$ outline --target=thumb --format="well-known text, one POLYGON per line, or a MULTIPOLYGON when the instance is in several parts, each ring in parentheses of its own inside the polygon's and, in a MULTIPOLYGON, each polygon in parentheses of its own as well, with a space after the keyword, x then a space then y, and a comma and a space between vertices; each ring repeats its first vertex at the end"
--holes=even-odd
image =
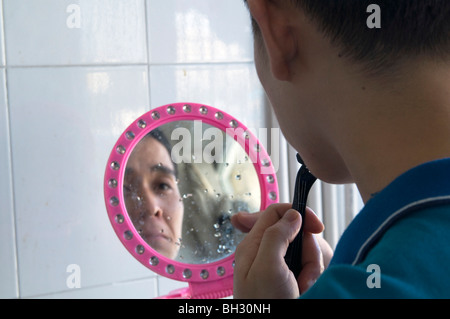
POLYGON ((278 222, 266 229, 262 239, 260 248, 261 256, 272 258, 283 258, 286 253, 289 243, 293 241, 300 229, 301 223, 301 215, 296 211, 292 209, 289 209, 278 222))

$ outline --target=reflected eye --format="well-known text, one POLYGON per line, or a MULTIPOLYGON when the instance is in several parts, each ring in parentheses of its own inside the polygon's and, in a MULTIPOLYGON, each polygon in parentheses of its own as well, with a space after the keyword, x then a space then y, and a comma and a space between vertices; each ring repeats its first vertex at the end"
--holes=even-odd
POLYGON ((154 181, 151 186, 154 192, 160 195, 163 195, 168 194, 173 191, 176 186, 172 180, 168 178, 161 178, 154 181))
POLYGON ((158 186, 158 190, 163 191, 167 191, 171 189, 172 189, 170 185, 166 183, 160 183, 158 186))

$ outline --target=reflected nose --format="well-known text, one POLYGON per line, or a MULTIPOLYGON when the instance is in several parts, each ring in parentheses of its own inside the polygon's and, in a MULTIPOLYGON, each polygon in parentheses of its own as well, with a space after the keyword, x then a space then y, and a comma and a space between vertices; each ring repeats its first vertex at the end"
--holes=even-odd
POLYGON ((152 193, 152 192, 148 190, 145 192, 144 199, 144 206, 145 212, 148 216, 153 217, 160 217, 160 219, 163 215, 163 210, 160 204, 160 199, 158 195, 152 193))

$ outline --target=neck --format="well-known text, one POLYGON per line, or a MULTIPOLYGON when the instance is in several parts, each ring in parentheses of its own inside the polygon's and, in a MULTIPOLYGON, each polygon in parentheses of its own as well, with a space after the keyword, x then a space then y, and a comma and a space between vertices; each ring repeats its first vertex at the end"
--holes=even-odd
POLYGON ((352 101, 342 101, 354 112, 345 112, 345 114, 354 114, 355 116, 341 119, 339 127, 335 131, 337 144, 343 159, 365 202, 375 193, 379 192, 397 177, 408 170, 420 164, 433 160, 450 157, 450 90, 448 84, 450 80, 450 68, 422 62, 414 71, 405 72, 400 81, 383 85, 373 85, 369 84, 356 95, 351 96, 352 101))

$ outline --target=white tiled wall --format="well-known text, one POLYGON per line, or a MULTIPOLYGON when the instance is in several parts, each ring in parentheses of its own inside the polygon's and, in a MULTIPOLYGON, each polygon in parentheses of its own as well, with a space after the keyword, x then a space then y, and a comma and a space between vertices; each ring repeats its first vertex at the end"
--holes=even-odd
POLYGON ((106 162, 112 147, 119 135, 134 119, 150 109, 168 103, 186 101, 208 104, 225 110, 251 127, 265 127, 265 110, 263 94, 254 69, 251 27, 243 0, 1 0, 0 23, 0 251, 2 267, 0 273, 0 298, 152 298, 184 285, 156 275, 136 261, 121 245, 108 221, 103 199, 102 181, 106 162), (80 266, 81 288, 70 289, 65 282, 70 275, 66 267, 72 264, 80 266))

